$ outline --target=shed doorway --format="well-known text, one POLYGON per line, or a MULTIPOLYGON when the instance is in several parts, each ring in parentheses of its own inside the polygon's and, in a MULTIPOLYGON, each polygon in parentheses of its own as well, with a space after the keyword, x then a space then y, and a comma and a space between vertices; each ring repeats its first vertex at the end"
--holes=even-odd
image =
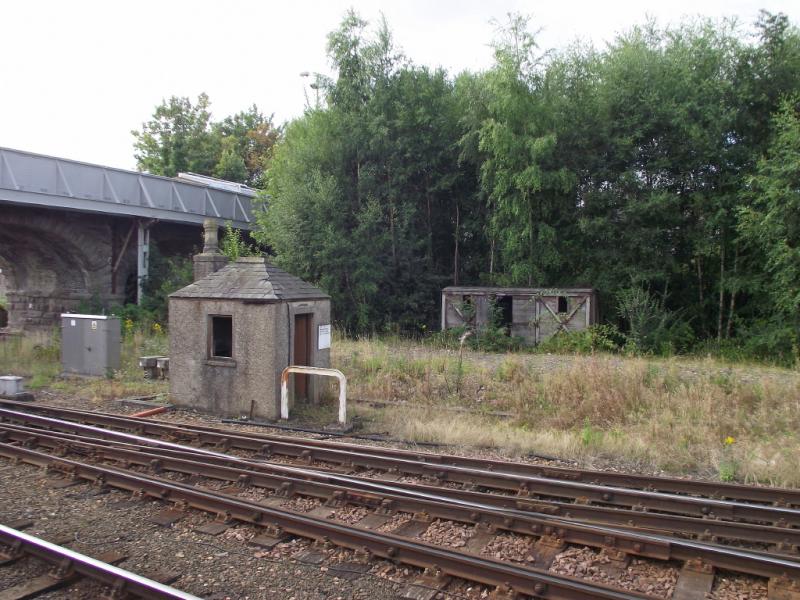
MULTIPOLYGON (((309 366, 311 355, 311 314, 300 314, 295 315, 294 330, 294 349, 293 364, 299 366, 309 366)), ((308 380, 309 376, 304 374, 294 374, 295 380, 295 399, 308 399, 308 380)))
POLYGON ((505 330, 507 335, 510 335, 511 327, 513 323, 513 296, 498 296, 496 299, 496 306, 499 312, 498 316, 500 321, 497 324, 505 330))

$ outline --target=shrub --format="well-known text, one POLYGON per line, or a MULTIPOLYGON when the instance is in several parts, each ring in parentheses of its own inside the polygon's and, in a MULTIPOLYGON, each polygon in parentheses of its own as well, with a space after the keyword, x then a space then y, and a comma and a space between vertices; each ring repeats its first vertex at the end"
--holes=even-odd
POLYGON ((635 286, 620 290, 617 297, 619 314, 624 320, 627 326, 625 350, 632 354, 654 354, 671 355, 677 352, 684 352, 691 347, 694 341, 694 334, 690 326, 682 317, 680 311, 669 311, 665 306, 665 299, 657 297, 646 290, 635 286))
POLYGON ((166 257, 159 252, 157 248, 153 246, 150 256, 149 275, 143 286, 143 298, 139 304, 131 304, 119 305, 111 307, 111 312, 122 320, 124 332, 130 333, 135 327, 147 332, 155 323, 162 327, 167 322, 168 312, 168 295, 190 284, 193 280, 193 264, 191 258, 183 256, 166 257), (133 327, 129 326, 128 322, 133 323, 133 327))
POLYGON ((537 347, 539 351, 557 354, 561 353, 590 354, 597 352, 618 352, 625 343, 625 337, 614 325, 604 324, 598 324, 579 331, 562 331, 540 343, 537 347))

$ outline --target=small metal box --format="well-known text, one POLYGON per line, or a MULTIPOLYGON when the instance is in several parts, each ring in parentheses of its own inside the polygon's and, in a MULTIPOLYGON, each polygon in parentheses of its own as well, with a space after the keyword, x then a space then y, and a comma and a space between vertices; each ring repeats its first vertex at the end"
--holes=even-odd
POLYGON ((65 313, 61 315, 61 332, 62 336, 61 353, 62 368, 64 372, 85 375, 106 376, 120 367, 121 334, 119 317, 110 316, 74 314, 65 313))

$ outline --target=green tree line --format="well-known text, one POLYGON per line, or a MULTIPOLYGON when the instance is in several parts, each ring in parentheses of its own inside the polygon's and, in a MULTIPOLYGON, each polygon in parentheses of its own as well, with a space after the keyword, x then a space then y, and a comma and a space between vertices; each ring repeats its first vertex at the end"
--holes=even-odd
MULTIPOLYGON (((386 22, 374 29, 351 11, 327 40, 333 78, 317 76, 318 101, 285 127, 261 163, 260 182, 266 190, 256 237, 285 269, 322 286, 332 295, 337 321, 349 331, 421 331, 438 323, 439 291, 448 284, 471 284, 554 287, 588 285, 599 289, 603 319, 624 329, 650 327, 641 337, 651 350, 687 350, 710 345, 740 347, 751 356, 788 360, 797 355, 800 295, 800 35, 785 15, 764 13, 749 27, 726 21, 695 20, 664 28, 650 22, 626 31, 601 50, 579 42, 560 50, 540 50, 526 18, 510 15, 493 42, 494 64, 485 71, 453 74, 412 63, 394 44, 386 22)), ((176 162, 167 146, 155 144, 152 151, 137 137, 141 168, 150 157, 165 165, 176 162)), ((193 170, 215 173, 209 162, 193 170)))
POLYGON ((139 170, 174 178, 179 172, 189 172, 246 184, 258 188, 264 186, 264 175, 272 154, 272 150, 280 135, 280 130, 273 125, 272 118, 261 113, 256 105, 219 121, 212 121, 209 97, 203 92, 194 104, 189 98, 173 96, 156 107, 151 119, 142 125, 141 130, 133 130, 135 157, 139 170))

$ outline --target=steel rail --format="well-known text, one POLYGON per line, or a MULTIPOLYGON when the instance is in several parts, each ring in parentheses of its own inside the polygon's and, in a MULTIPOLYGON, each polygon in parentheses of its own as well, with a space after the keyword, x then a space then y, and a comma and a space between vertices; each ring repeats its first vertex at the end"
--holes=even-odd
POLYGON ((688 561, 699 558, 717 568, 766 577, 790 576, 800 580, 800 562, 793 558, 688 541, 670 537, 576 523, 547 515, 521 514, 475 503, 455 503, 447 497, 424 494, 411 498, 396 494, 392 485, 373 483, 370 491, 342 489, 342 484, 350 484, 350 478, 333 475, 320 477, 337 483, 309 481, 285 475, 269 475, 248 469, 252 466, 243 461, 237 468, 156 454, 153 448, 106 446, 44 434, 34 436, 11 430, 11 438, 18 442, 26 443, 32 440, 51 449, 66 451, 79 449, 98 460, 114 460, 148 467, 157 472, 165 470, 226 481, 241 488, 251 486, 278 491, 283 502, 294 493, 323 499, 332 507, 351 503, 385 511, 423 512, 433 517, 486 526, 527 535, 550 536, 564 543, 578 544, 655 559, 688 561))
MULTIPOLYGON (((645 531, 698 536, 702 540, 717 541, 721 539, 769 544, 773 544, 779 551, 796 552, 800 546, 800 529, 759 525, 611 508, 584 504, 547 501, 535 501, 523 497, 494 494, 404 482, 391 482, 391 490, 395 493, 416 497, 447 498, 448 502, 460 502, 523 515, 531 515, 597 524, 611 525, 630 531, 645 531)), ((382 486, 373 479, 332 473, 315 469, 258 461, 109 430, 97 429, 94 433, 104 437, 87 437, 72 433, 58 432, 68 440, 89 441, 96 444, 112 444, 141 449, 157 449, 159 455, 194 460, 200 455, 202 459, 223 466, 242 466, 261 472, 284 474, 372 491, 382 486)), ((42 437, 44 430, 20 425, 1 424, 0 429, 18 431, 29 435, 18 440, 35 445, 37 437, 42 437)))
POLYGON ((76 477, 102 485, 127 490, 139 495, 177 503, 252 524, 278 526, 285 532, 356 550, 371 556, 379 557, 422 568, 434 567, 449 575, 493 586, 508 586, 519 592, 543 598, 560 600, 599 599, 630 600, 654 597, 647 595, 590 583, 574 578, 550 574, 546 571, 530 567, 522 567, 478 556, 460 553, 428 544, 410 541, 402 537, 355 528, 304 515, 280 510, 208 490, 202 490, 172 481, 72 460, 5 443, 0 443, 0 455, 43 467, 55 467, 71 473, 76 477))
POLYGON ((14 420, 66 428, 71 427, 76 431, 97 430, 96 425, 115 427, 150 435, 164 436, 200 444, 215 445, 226 450, 232 447, 261 453, 267 455, 275 453, 311 461, 317 460, 367 468, 375 468, 434 478, 440 482, 455 482, 470 486, 512 491, 526 495, 534 494, 551 498, 567 498, 580 502, 591 502, 613 506, 658 511, 672 514, 746 521, 755 523, 794 527, 800 526, 800 510, 757 504, 746 504, 729 501, 653 492, 537 477, 514 475, 447 465, 434 465, 413 460, 394 458, 354 451, 312 447, 301 441, 264 443, 261 439, 240 435, 226 435, 172 426, 164 423, 141 419, 131 419, 89 412, 73 415, 77 420, 90 422, 95 425, 81 424, 18 411, 0 409, 0 419, 14 420))
MULTIPOLYGON (((625 487, 738 501, 757 502, 779 506, 800 506, 800 490, 796 489, 693 480, 673 477, 653 476, 533 464, 472 457, 467 457, 382 447, 318 440, 304 439, 303 443, 310 446, 365 452, 396 458, 402 458, 442 465, 466 467, 516 475, 563 479, 577 482, 625 487)), ((78 415, 83 414, 121 416, 117 415, 42 405, 35 405, 0 399, 0 404, 23 407, 44 412, 78 415)), ((225 435, 243 435, 235 430, 196 425, 181 424, 181 428, 225 435)), ((297 441, 293 437, 247 432, 246 436, 274 442, 297 441)))
POLYGON ((62 568, 66 567, 71 570, 110 587, 118 594, 124 593, 149 600, 200 600, 198 597, 79 553, 67 548, 59 546, 17 530, 0 524, 0 544, 13 548, 15 552, 21 552, 62 568))

